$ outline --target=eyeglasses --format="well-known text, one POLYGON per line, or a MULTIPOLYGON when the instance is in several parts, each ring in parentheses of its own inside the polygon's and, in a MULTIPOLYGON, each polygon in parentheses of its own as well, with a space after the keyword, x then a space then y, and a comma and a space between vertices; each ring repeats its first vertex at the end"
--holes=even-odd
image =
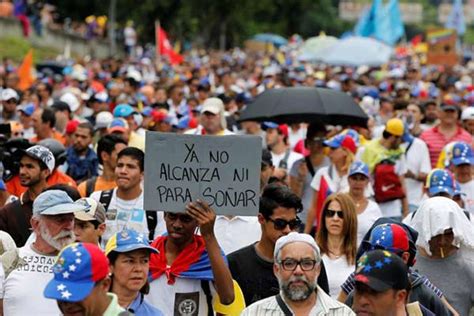
POLYGON ((297 266, 299 265, 302 271, 309 271, 313 269, 318 262, 316 260, 310 259, 294 260, 296 259, 287 258, 289 259, 285 259, 278 262, 285 271, 295 271, 297 266))
POLYGON ((273 222, 275 230, 284 230, 288 225, 291 230, 295 230, 297 228, 301 225, 301 220, 298 218, 294 219, 290 221, 287 221, 283 219, 276 219, 268 218, 269 221, 273 222))
POLYGON ((325 214, 325 216, 331 218, 335 216, 336 215, 341 219, 343 219, 344 218, 343 211, 338 211, 334 210, 326 209, 325 214))

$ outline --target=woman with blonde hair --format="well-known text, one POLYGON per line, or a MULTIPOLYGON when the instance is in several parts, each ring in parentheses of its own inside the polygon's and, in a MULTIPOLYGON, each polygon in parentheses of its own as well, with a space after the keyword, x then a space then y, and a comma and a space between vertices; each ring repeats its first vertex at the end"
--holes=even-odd
POLYGON ((355 154, 357 150, 357 141, 349 133, 343 134, 341 133, 328 140, 324 141, 323 145, 329 148, 329 157, 331 162, 329 166, 320 168, 312 179, 311 186, 314 190, 312 205, 308 213, 304 233, 311 233, 315 223, 319 219, 321 212, 323 203, 328 193, 349 192, 348 177, 348 172, 351 165, 354 160, 355 154))
POLYGON ((322 259, 326 268, 329 285, 330 295, 336 299, 340 291, 340 287, 355 268, 355 261, 357 246, 357 217, 355 205, 351 197, 345 193, 337 193, 330 196, 324 201, 321 219, 316 238, 317 243, 321 250, 322 259))

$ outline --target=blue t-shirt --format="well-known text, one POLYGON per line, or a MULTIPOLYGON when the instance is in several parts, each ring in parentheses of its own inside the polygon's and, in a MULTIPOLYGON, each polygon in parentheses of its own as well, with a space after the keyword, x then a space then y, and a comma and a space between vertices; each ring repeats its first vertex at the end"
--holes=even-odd
POLYGON ((136 316, 164 316, 164 315, 160 310, 149 303, 144 299, 144 295, 140 293, 139 293, 136 298, 130 305, 128 308, 128 311, 133 313, 136 316))

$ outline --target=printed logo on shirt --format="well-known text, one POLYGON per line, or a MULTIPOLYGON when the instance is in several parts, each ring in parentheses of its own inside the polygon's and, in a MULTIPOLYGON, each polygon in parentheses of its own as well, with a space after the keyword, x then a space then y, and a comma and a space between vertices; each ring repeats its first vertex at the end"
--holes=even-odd
POLYGON ((53 266, 55 261, 55 257, 48 257, 42 256, 31 255, 23 257, 25 264, 22 265, 17 268, 17 271, 31 272, 46 273, 52 273, 53 271, 53 266))
POLYGON ((381 186, 381 190, 384 192, 386 192, 391 189, 391 188, 395 186, 394 184, 389 184, 391 185, 388 185, 384 186, 386 185, 381 186))
POLYGON ((198 316, 199 310, 199 292, 194 292, 190 293, 175 293, 174 315, 183 316, 198 316))

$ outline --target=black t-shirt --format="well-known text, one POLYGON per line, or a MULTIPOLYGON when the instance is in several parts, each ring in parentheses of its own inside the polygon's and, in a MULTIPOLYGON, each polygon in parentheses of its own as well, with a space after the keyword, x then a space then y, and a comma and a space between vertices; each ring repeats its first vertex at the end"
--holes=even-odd
MULTIPOLYGON (((233 277, 238 283, 242 290, 247 306, 259 300, 275 295, 279 293, 279 286, 278 281, 273 272, 273 263, 262 258, 258 255, 255 249, 255 243, 236 251, 228 255, 229 267, 233 277)), ((329 293, 329 287, 325 267, 321 260, 321 271, 318 280, 318 285, 327 293, 329 293)))

